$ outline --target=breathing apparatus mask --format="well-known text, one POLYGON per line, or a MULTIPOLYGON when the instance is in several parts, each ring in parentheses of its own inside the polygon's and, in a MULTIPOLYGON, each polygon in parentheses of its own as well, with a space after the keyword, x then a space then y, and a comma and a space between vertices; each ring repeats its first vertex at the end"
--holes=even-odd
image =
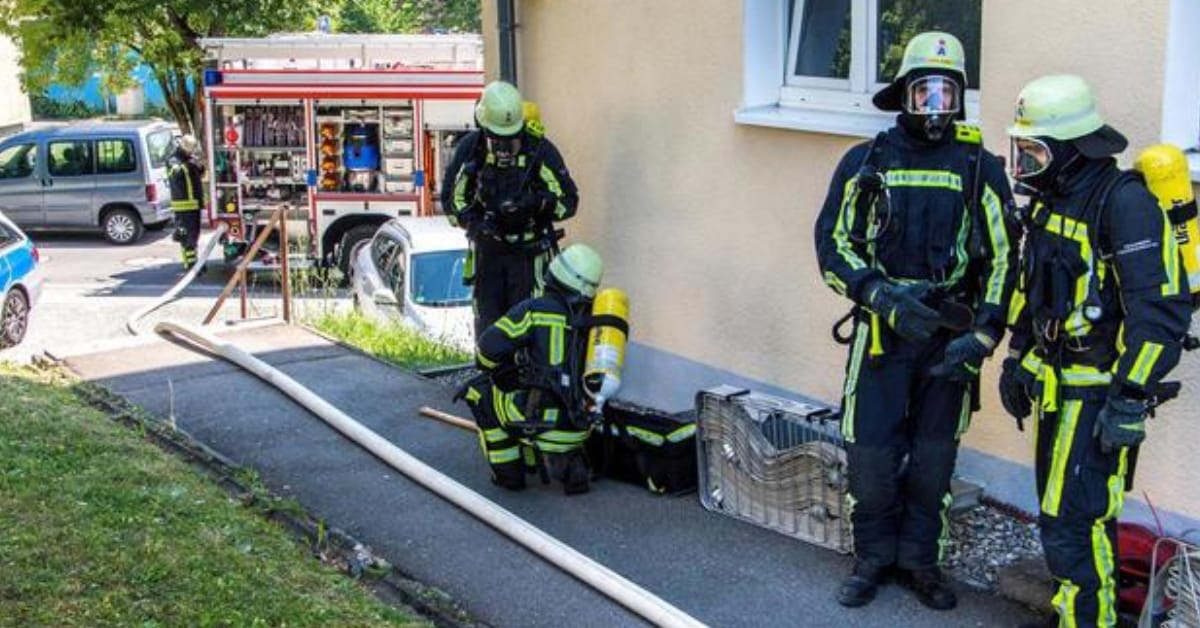
POLYGON ((916 137, 935 143, 941 141, 955 119, 961 116, 962 108, 961 98, 962 90, 958 80, 945 74, 935 73, 917 73, 907 78, 902 101, 903 108, 899 122, 908 132, 916 137))
POLYGON ((520 134, 505 136, 495 134, 485 130, 485 137, 488 153, 492 156, 494 165, 499 168, 508 168, 514 165, 521 146, 520 134))
POLYGON ((1072 171, 1082 155, 1071 141, 1062 141, 1047 137, 1027 138, 1015 137, 1010 139, 1010 159, 1012 176, 1017 182, 1015 191, 1020 194, 1034 196, 1054 191, 1072 171))

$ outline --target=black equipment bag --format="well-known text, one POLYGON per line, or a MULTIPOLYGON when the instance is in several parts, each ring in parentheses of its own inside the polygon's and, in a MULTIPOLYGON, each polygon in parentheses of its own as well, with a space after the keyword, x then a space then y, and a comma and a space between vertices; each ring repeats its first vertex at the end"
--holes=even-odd
POLYGON ((642 486, 657 494, 679 495, 694 491, 697 485, 697 462, 694 411, 671 414, 640 407, 630 403, 614 400, 605 404, 603 424, 589 438, 586 447, 593 469, 604 476, 642 486))

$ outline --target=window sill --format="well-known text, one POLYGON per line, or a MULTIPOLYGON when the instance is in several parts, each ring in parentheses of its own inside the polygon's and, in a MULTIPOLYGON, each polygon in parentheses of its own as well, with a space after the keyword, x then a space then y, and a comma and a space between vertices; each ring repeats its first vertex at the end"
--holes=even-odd
POLYGON ((763 106, 745 107, 734 111, 734 121, 738 124, 769 127, 863 138, 871 138, 893 125, 896 114, 871 110, 851 110, 843 108, 781 106, 776 104, 763 106))

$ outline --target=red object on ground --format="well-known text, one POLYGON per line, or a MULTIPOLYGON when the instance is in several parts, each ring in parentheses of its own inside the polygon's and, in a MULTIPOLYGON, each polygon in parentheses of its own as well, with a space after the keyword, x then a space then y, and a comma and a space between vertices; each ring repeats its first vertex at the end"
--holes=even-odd
POLYGON ((1172 543, 1160 543, 1158 557, 1154 556, 1155 543, 1160 539, 1158 534, 1145 526, 1131 523, 1118 523, 1118 584, 1118 609, 1122 612, 1136 615, 1140 614, 1148 596, 1151 576, 1174 556, 1178 546, 1172 543))

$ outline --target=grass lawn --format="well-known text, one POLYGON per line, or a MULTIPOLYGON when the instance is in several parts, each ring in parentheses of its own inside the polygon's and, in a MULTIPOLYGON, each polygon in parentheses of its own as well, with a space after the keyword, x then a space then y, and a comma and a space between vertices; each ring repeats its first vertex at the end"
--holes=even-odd
POLYGON ((363 587, 319 562, 280 528, 244 506, 193 469, 78 399, 62 376, 0 364, 0 625, 98 626, 105 625, 172 626, 405 626, 423 623, 419 618, 380 603, 363 587))
POLYGON ((359 313, 342 313, 325 311, 312 317, 307 322, 320 331, 384 360, 408 369, 422 369, 463 364, 471 362, 471 356, 453 347, 439 343, 401 325, 380 323, 359 313))

